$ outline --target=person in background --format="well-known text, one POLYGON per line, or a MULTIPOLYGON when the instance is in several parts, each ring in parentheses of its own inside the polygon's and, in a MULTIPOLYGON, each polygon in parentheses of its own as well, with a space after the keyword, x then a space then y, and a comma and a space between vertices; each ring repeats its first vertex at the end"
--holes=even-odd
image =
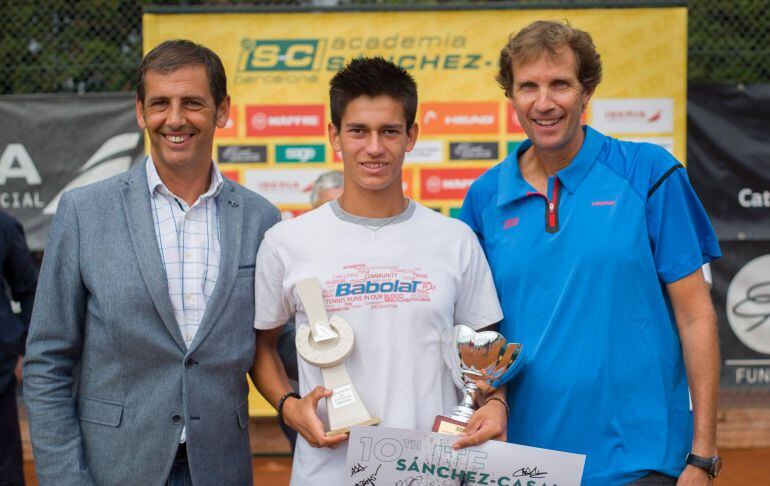
POLYGON ((0 452, 0 486, 15 486, 24 485, 22 448, 20 434, 16 395, 16 387, 22 380, 22 357, 25 353, 25 343, 36 291, 37 270, 27 246, 23 229, 20 223, 8 214, 0 210, 0 272, 3 276, 0 280, 0 452), (11 300, 19 303, 21 312, 17 315, 12 311, 11 300))
MULTIPOLYGON (((297 357, 295 341, 296 329, 293 317, 284 325, 278 340, 278 352, 291 386, 296 393, 299 389, 297 357)), ((335 200, 342 194, 343 180, 343 173, 339 171, 329 171, 320 175, 314 183, 311 192, 310 200, 313 210, 330 201, 335 200)), ((295 448, 297 433, 283 422, 279 421, 280 426, 290 444, 293 453, 295 448)))
POLYGON ((334 170, 323 173, 319 176, 314 183, 311 192, 310 201, 313 209, 317 208, 329 201, 336 200, 342 194, 343 186, 343 172, 334 170))
POLYGON ((513 154, 472 183, 460 214, 476 233, 489 259, 505 317, 499 330, 510 340, 522 343, 529 355, 518 376, 507 385, 509 403, 508 440, 515 443, 586 455, 583 485, 626 484, 708 484, 721 468, 716 442, 716 422, 719 375, 719 351, 715 314, 700 266, 721 255, 716 236, 681 164, 666 150, 653 144, 623 142, 581 125, 581 118, 602 76, 601 60, 589 34, 561 22, 537 21, 511 36, 500 54, 498 80, 528 137, 513 154), (688 399, 688 387, 692 392, 692 411, 688 399))

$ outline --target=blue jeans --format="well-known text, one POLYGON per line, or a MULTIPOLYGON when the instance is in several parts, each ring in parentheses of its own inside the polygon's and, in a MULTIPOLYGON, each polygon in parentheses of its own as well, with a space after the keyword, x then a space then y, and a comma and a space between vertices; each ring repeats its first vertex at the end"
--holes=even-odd
POLYGON ((167 486, 192 486, 192 482, 186 455, 185 457, 179 457, 174 460, 166 485, 167 486))

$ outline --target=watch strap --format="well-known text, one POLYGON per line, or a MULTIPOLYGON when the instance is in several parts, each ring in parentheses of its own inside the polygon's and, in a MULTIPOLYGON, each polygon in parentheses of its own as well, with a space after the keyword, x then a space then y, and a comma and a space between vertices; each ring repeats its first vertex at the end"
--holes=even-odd
POLYGON ((686 459, 686 463, 702 469, 706 471, 710 478, 716 478, 715 463, 719 460, 719 456, 709 457, 704 457, 689 453, 686 459))

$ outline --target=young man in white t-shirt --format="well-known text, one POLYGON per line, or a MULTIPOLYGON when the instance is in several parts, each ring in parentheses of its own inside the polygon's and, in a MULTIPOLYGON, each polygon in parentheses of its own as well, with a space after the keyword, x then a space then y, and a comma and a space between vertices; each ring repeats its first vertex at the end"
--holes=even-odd
MULTIPOLYGON (((327 313, 341 316, 352 326, 356 344, 345 362, 350 377, 370 415, 381 418, 381 426, 429 430, 435 417, 457 405, 459 397, 443 359, 440 339, 442 332, 460 323, 478 330, 495 324, 503 318, 489 268, 477 239, 464 223, 441 215, 404 197, 402 186, 402 169, 405 153, 413 149, 419 129, 414 122, 418 95, 414 81, 407 72, 382 58, 357 58, 336 74, 330 84, 332 122, 328 131, 333 148, 341 152, 344 165, 344 185, 341 197, 293 220, 283 221, 267 232, 257 257, 255 326, 259 331, 253 376, 260 392, 278 410, 282 420, 300 434, 293 462, 292 484, 343 485, 351 476, 345 466, 347 434, 327 437, 325 398, 332 392, 323 388, 320 369, 299 359, 300 398, 293 395, 275 346, 283 324, 294 314, 298 329, 309 321, 295 291, 296 282, 313 276, 321 282, 327 313)), ((505 437, 507 408, 499 391, 482 399, 463 436, 454 443, 457 448, 505 437)))

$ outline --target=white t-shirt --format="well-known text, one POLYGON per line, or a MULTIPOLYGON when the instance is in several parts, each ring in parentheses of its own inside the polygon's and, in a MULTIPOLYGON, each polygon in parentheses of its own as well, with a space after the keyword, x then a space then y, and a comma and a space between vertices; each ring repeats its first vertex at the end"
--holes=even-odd
MULTIPOLYGON (((353 351, 345 360, 347 371, 370 415, 381 418, 381 426, 429 430, 436 415, 445 413, 458 404, 459 395, 443 359, 440 339, 442 332, 457 324, 465 324, 477 330, 502 320, 502 314, 487 261, 474 234, 463 222, 451 219, 411 201, 405 212, 393 220, 359 218, 346 213, 334 201, 295 219, 278 223, 266 233, 257 256, 255 328, 271 329, 283 324, 296 313, 296 327, 308 325, 307 316, 294 291, 295 282, 314 276, 321 282, 327 314, 343 317, 353 328, 355 342, 353 351)), ((351 476, 345 465, 347 448, 346 441, 336 449, 313 448, 299 435, 293 463, 292 485, 342 485, 351 476)), ((303 396, 322 383, 321 370, 298 357, 300 392, 303 396)), ((328 431, 325 400, 321 400, 318 411, 328 431)))

